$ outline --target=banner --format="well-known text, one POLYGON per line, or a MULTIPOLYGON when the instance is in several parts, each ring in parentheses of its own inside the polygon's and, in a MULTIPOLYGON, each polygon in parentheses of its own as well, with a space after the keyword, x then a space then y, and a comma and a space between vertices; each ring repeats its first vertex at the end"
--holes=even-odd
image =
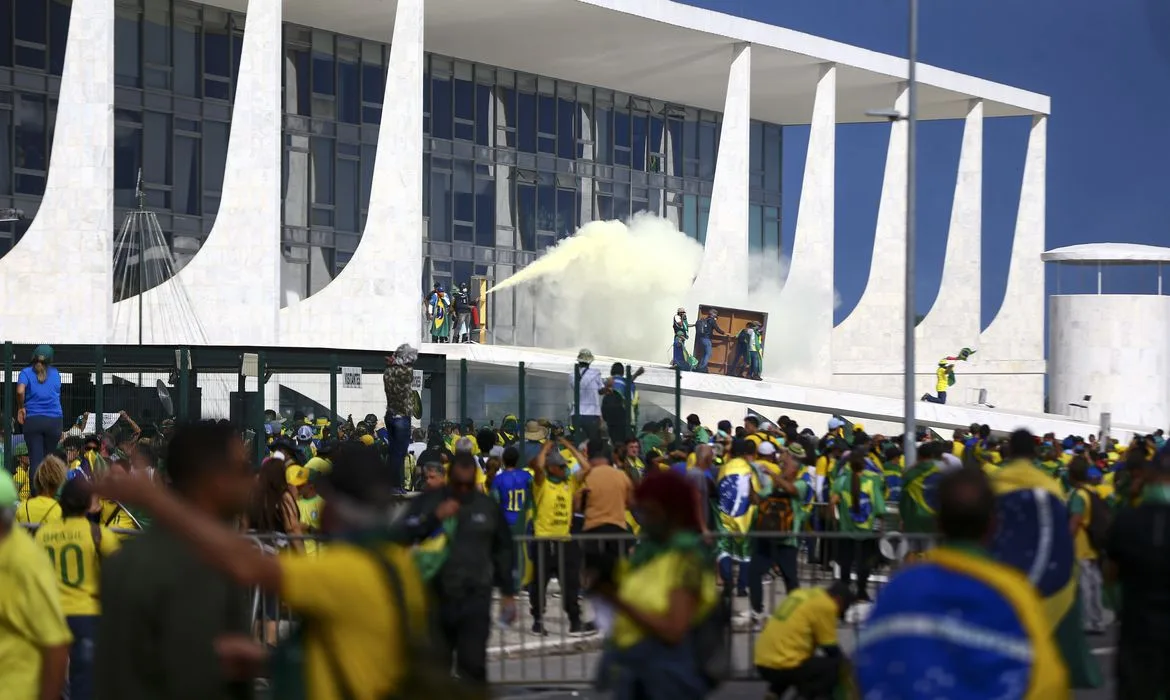
POLYGON ((355 389, 360 390, 362 387, 362 372, 360 367, 345 367, 341 367, 342 379, 342 388, 347 389, 355 389))

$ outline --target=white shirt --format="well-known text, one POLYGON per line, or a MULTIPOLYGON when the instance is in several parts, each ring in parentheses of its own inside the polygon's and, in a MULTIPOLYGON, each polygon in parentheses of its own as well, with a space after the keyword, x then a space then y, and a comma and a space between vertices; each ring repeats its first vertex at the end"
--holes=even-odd
MULTIPOLYGON (((580 406, 575 409, 581 416, 601 416, 601 397, 599 392, 605 386, 600 373, 596 368, 588 367, 582 371, 575 364, 573 372, 580 372, 581 376, 579 389, 580 393, 577 402, 580 406)), ((574 374, 570 373, 569 380, 570 397, 574 396, 573 392, 576 388, 574 374)), ((574 412, 574 407, 571 399, 570 408, 570 413, 574 412)))
POLYGON ((426 450, 427 444, 426 442, 413 442, 408 447, 408 453, 417 460, 418 456, 424 451, 426 450))

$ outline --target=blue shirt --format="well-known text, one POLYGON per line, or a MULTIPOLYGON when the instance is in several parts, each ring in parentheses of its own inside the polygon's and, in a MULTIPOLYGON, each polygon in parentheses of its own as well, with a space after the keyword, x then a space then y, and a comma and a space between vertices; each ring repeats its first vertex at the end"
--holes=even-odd
POLYGON ((504 516, 509 525, 514 527, 529 507, 533 477, 528 471, 519 468, 503 469, 496 475, 492 484, 492 492, 500 504, 504 516))
POLYGON ((60 401, 61 380, 58 370, 51 366, 46 369, 46 378, 43 383, 38 380, 35 370, 30 366, 21 370, 19 376, 18 383, 26 386, 24 404, 27 416, 36 416, 61 418, 63 414, 60 401))

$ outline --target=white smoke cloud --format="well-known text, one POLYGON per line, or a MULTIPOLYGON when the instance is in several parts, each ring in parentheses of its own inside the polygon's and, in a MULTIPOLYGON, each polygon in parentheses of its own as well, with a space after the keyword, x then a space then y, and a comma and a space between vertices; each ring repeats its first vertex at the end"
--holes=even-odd
MULTIPOLYGON (((666 220, 646 213, 635 215, 628 224, 618 221, 593 221, 491 290, 495 292, 522 284, 529 285, 538 304, 535 310, 541 345, 567 349, 587 347, 598 354, 651 362, 668 363, 672 336, 671 320, 679 306, 686 306, 693 322, 698 320, 697 309, 686 304, 703 258, 703 246, 666 220)), ((733 307, 768 313, 764 366, 766 375, 780 363, 798 367, 826 348, 811 348, 803 339, 800 328, 812 319, 808 308, 790 300, 799 298, 799 292, 780 303, 790 261, 775 250, 764 250, 749 257, 749 293, 733 307)), ((726 290, 714 290, 715 299, 735 298, 731 283, 726 290)))

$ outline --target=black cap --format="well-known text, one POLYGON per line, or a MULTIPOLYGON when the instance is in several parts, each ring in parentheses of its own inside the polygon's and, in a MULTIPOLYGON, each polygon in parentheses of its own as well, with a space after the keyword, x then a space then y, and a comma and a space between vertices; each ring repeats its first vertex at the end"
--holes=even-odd
POLYGON ((328 500, 331 494, 340 495, 363 504, 379 507, 389 505, 394 498, 394 489, 390 477, 390 472, 386 469, 377 447, 364 445, 359 442, 347 442, 338 446, 331 456, 332 469, 321 478, 319 486, 325 499, 328 500))

